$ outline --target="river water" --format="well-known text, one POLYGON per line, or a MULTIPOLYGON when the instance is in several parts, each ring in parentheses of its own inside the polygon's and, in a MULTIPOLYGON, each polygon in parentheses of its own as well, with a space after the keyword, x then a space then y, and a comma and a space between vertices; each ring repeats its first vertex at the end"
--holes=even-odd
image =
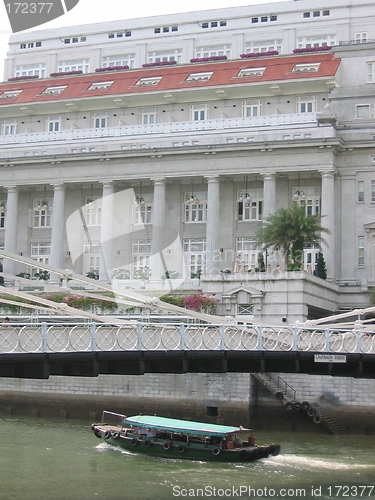
POLYGON ((276 442, 281 444, 281 455, 252 463, 240 464, 222 464, 152 458, 125 452, 110 446, 96 438, 90 429, 91 422, 85 422, 8 417, 2 416, 0 420, 2 432, 0 459, 0 500, 171 500, 178 498, 269 499, 274 498, 297 499, 375 499, 375 436, 286 433, 262 431, 256 434, 258 444, 276 442))

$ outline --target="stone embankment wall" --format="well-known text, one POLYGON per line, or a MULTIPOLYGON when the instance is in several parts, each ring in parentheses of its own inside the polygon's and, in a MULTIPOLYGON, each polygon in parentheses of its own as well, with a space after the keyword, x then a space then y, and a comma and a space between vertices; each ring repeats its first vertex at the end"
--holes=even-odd
MULTIPOLYGON (((0 411, 30 413, 36 415, 56 415, 98 420, 103 409, 129 414, 143 413, 162 414, 166 416, 196 419, 221 423, 238 424, 260 428, 287 430, 318 430, 304 412, 286 411, 285 407, 265 388, 249 374, 234 373, 226 374, 147 374, 140 376, 101 375, 96 378, 52 376, 47 380, 0 378, 0 411)), ((296 390, 296 400, 317 403, 326 407, 341 420, 346 422, 350 429, 375 432, 375 380, 296 374, 273 374, 276 381, 278 375, 296 390)))

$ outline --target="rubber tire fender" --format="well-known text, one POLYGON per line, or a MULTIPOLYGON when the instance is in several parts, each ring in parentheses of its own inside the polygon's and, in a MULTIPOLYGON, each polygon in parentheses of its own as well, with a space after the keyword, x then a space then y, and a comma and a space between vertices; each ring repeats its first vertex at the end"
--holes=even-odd
POLYGON ((287 402, 285 405, 286 410, 290 411, 294 409, 294 403, 290 402, 287 402))
POLYGON ((316 410, 314 408, 310 407, 307 411, 308 416, 313 417, 316 415, 316 410))
POLYGON ((106 430, 108 431, 105 431, 103 438, 104 436, 104 439, 109 439, 111 436, 112 435, 110 430, 106 430))
POLYGON ((186 447, 183 445, 179 445, 177 449, 179 450, 177 451, 181 454, 184 454, 186 451, 186 447))
POLYGON ((279 392, 276 392, 275 396, 277 400, 281 401, 284 397, 284 395, 281 391, 277 391, 279 392))
POLYGON ((168 451, 171 447, 171 442, 169 441, 165 441, 163 444, 163 446, 164 450, 168 451))
POLYGON ((139 440, 136 438, 132 438, 131 441, 131 445, 134 447, 138 445, 139 444, 139 440))
POLYGON ((280 454, 281 449, 280 445, 276 444, 275 445, 271 445, 273 448, 272 453, 271 451, 269 452, 273 455, 271 456, 276 456, 280 454))
POLYGON ((250 460, 249 459, 249 452, 247 450, 243 449, 242 449, 239 454, 241 460, 246 461, 250 460))
POLYGON ((147 448, 148 448, 152 445, 152 441, 150 439, 146 439, 144 442, 144 446, 147 448))
POLYGON ((212 449, 212 453, 214 456, 218 456, 221 452, 221 449, 217 447, 216 447, 212 449))
POLYGON ((306 411, 308 411, 310 407, 310 403, 307 401, 303 401, 302 404, 302 409, 306 411))
POLYGON ((296 410, 300 410, 302 407, 302 403, 300 402, 294 402, 294 409, 296 410))
POLYGON ((112 435, 113 439, 115 439, 115 440, 119 438, 120 437, 120 433, 116 431, 117 432, 113 432, 112 435))
POLYGON ((317 412, 313 418, 313 422, 319 424, 322 422, 322 418, 320 414, 318 413, 317 412))
POLYGON ((93 432, 94 432, 94 434, 97 438, 101 439, 102 436, 101 435, 99 430, 95 428, 93 432))

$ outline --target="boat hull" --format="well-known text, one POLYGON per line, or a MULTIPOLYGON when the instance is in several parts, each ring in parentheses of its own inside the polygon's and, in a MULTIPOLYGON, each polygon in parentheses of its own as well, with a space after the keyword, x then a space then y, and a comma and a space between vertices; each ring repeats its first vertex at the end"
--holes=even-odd
POLYGON ((93 424, 92 429, 95 435, 109 444, 119 447, 127 451, 137 453, 142 453, 149 456, 176 459, 222 462, 250 462, 271 456, 275 456, 279 454, 281 446, 273 444, 265 446, 246 446, 230 449, 222 449, 221 447, 201 442, 191 442, 173 441, 166 439, 139 437, 134 434, 128 434, 106 426, 107 425, 93 424))

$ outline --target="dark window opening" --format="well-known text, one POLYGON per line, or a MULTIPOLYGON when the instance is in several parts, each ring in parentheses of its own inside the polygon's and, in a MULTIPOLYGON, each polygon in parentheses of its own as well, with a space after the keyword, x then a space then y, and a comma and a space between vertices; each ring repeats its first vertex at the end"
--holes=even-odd
POLYGON ((207 416, 216 417, 218 416, 218 407, 214 406, 207 406, 207 416))

